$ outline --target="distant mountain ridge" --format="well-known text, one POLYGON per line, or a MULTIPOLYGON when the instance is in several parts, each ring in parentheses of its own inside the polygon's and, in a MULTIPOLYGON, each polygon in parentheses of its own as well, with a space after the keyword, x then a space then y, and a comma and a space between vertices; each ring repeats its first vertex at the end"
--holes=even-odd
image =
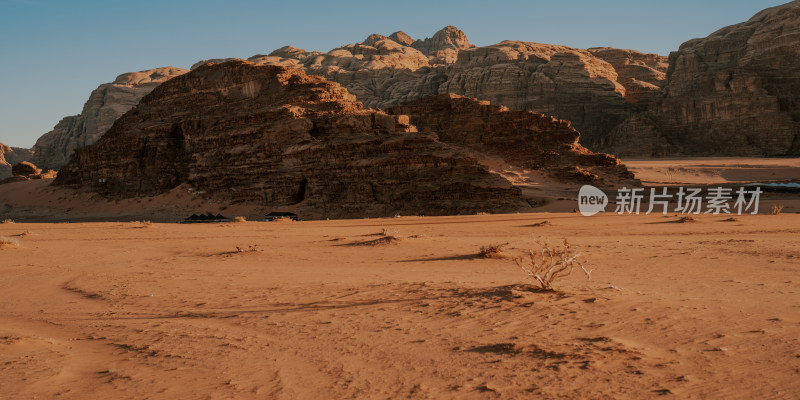
MULTIPOLYGON (((460 29, 449 25, 428 38, 418 40, 399 30, 388 36, 372 33, 363 42, 345 45, 327 52, 309 51, 290 46, 248 58, 251 63, 297 68, 343 85, 367 107, 385 109, 424 97, 450 93, 483 100, 515 110, 529 110, 567 120, 581 133, 580 143, 590 149, 624 156, 651 157, 686 155, 730 155, 751 156, 800 155, 800 75, 798 50, 800 46, 800 0, 762 11, 746 22, 726 27, 702 39, 689 40, 668 57, 629 50, 603 47, 583 50, 563 46, 511 40, 476 48, 460 29)), ((119 116, 160 83, 187 71, 171 68, 139 83, 106 83, 93 92, 81 115, 67 117, 35 144, 33 161, 42 168, 60 168, 75 149, 94 143, 119 116)), ((217 59, 197 62, 192 69, 211 61, 225 61, 217 59)))

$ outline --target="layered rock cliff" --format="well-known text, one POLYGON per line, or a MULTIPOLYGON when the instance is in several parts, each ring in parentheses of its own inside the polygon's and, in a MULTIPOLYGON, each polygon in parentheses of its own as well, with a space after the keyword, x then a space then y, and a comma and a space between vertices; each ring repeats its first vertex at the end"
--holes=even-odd
POLYGON ((587 49, 589 52, 609 63, 613 66, 618 75, 617 81, 625 88, 625 99, 630 103, 638 106, 642 109, 647 107, 663 95, 663 90, 666 80, 666 72, 668 68, 668 58, 657 54, 647 54, 633 50, 600 47, 587 49))
POLYGON ((17 148, 8 146, 0 142, 0 179, 4 179, 12 176, 12 167, 17 164, 26 161, 30 161, 34 155, 30 149, 17 148))
POLYGON ((258 204, 267 207, 289 207, 308 217, 356 217, 401 214, 444 214, 511 211, 528 207, 517 188, 504 179, 491 173, 464 152, 438 141, 433 133, 418 133, 405 116, 365 109, 344 87, 298 70, 273 66, 257 66, 241 60, 217 64, 207 64, 163 84, 142 99, 140 104, 121 117, 101 139, 91 146, 76 150, 70 162, 61 169, 54 185, 85 186, 106 196, 132 197, 153 195, 183 184, 222 202, 258 204))
POLYGON ((646 111, 632 116, 611 133, 606 149, 619 155, 642 156, 680 155, 705 156, 709 155, 762 156, 800 155, 800 2, 794 1, 784 5, 764 10, 745 22, 723 28, 702 39, 693 39, 681 45, 679 50, 670 54, 664 96, 646 111))
POLYGON ((415 40, 400 30, 387 37, 375 34, 360 43, 343 46, 326 53, 305 51, 288 45, 267 55, 257 55, 247 59, 259 65, 291 66, 342 84, 368 107, 384 109, 427 96, 452 93, 504 105, 515 110, 530 110, 568 120, 582 133, 582 143, 590 148, 603 143, 608 132, 659 93, 666 67, 663 57, 624 50, 608 49, 589 51, 562 46, 516 41, 505 41, 492 46, 478 47, 471 45, 463 32, 449 25, 429 38, 415 40))
POLYGON ((435 133, 442 142, 465 147, 478 153, 501 158, 508 164, 526 169, 541 170, 546 174, 563 181, 594 184, 600 186, 638 185, 631 172, 614 157, 606 154, 593 153, 578 143, 580 134, 566 121, 528 111, 512 111, 505 107, 450 94, 444 94, 412 101, 401 106, 390 108, 387 112, 398 115, 407 115, 420 132, 435 133))
POLYGON ((165 67, 145 71, 126 73, 117 77, 114 82, 103 84, 93 91, 84 106, 81 114, 63 118, 52 130, 39 138, 33 148, 33 161, 39 166, 46 169, 57 169, 66 163, 74 150, 94 143, 110 128, 114 121, 138 103, 140 99, 164 81, 187 72, 184 68, 165 67))
MULTIPOLYGON (((508 41, 480 48, 470 44, 466 34, 453 26, 447 26, 429 38, 415 39, 400 30, 386 37, 375 33, 362 42, 339 47, 328 52, 308 51, 287 45, 270 53, 252 56, 248 60, 256 64, 299 68, 343 85, 367 107, 384 109, 426 96, 453 93, 505 105, 515 110, 530 110, 568 120, 582 133, 581 143, 590 148, 601 147, 612 129, 635 112, 645 108, 647 102, 660 95, 666 65, 660 56, 610 48, 584 50, 529 42, 508 41)), ((102 85, 92 94, 81 115, 66 117, 38 141, 35 147, 37 164, 46 168, 57 168, 64 164, 73 150, 94 143, 115 120, 158 84, 185 71, 178 69, 159 69, 138 73, 134 80, 123 75, 113 83, 102 85)), ((192 69, 210 62, 219 63, 233 59, 213 59, 197 62, 192 69)))

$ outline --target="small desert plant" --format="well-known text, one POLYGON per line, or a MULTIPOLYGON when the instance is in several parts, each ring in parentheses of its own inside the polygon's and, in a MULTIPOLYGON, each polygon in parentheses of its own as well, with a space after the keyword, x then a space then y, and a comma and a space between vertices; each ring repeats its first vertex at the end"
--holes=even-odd
POLYGON ((479 256, 487 258, 499 255, 503 249, 508 243, 502 244, 490 244, 482 246, 481 247, 479 252, 479 256))
POLYGON ((564 276, 568 276, 576 266, 580 267, 590 281, 592 270, 587 270, 584 266, 584 262, 580 260, 581 254, 575 252, 565 238, 562 245, 554 246, 545 241, 536 241, 540 248, 536 251, 532 250, 528 251, 527 257, 519 257, 514 259, 515 262, 525 273, 536 281, 543 290, 553 290, 553 282, 558 278, 564 276))
POLYGON ((237 252, 241 253, 244 252, 259 252, 264 251, 256 244, 254 244, 247 247, 248 248, 244 248, 237 246, 236 245, 237 252))
POLYGON ((400 237, 399 236, 399 232, 395 229, 390 228, 382 227, 382 232, 381 230, 380 236, 396 238, 400 237))
POLYGON ((289 222, 293 222, 293 219, 289 217, 281 217, 273 220, 272 222, 284 222, 282 223, 289 222))
POLYGON ((148 220, 143 220, 145 221, 141 221, 142 228, 143 227, 151 227, 153 226, 152 222, 148 220))
POLYGON ((20 242, 16 239, 8 237, 2 236, 0 236, 0 248, 7 247, 18 247, 20 246, 20 242))
POLYGON ((772 215, 780 215, 784 207, 784 205, 772 205, 770 213, 772 215))
POLYGON ((0 221, 0 224, 14 224, 15 222, 11 219, 5 219, 4 221, 3 219, 1 223, 0 221))
POLYGON ((243 216, 235 216, 234 218, 234 222, 245 222, 247 221, 245 217, 243 216))

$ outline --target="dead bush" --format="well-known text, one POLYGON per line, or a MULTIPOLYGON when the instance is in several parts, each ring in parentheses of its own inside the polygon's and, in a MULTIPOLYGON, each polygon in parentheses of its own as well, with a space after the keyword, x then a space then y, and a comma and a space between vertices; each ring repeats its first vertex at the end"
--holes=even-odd
POLYGON ((581 261, 581 254, 575 253, 567 239, 563 239, 563 244, 555 246, 550 245, 547 241, 537 240, 538 250, 529 250, 526 256, 514 258, 515 263, 530 277, 535 280, 543 290, 553 290, 553 282, 559 278, 570 275, 575 267, 580 267, 590 281, 593 269, 587 270, 584 265, 584 261, 581 261))
POLYGON ((235 216, 234 218, 234 222, 245 222, 247 221, 245 217, 243 216, 235 216))
POLYGON ((493 257, 497 256, 501 254, 503 249, 509 243, 504 243, 502 244, 492 244, 481 246, 479 253, 479 256, 487 258, 493 257))
POLYGON ((263 251, 256 243, 245 248, 239 246, 235 246, 238 253, 249 252, 259 252, 263 251))
POLYGON ((784 207, 784 205, 779 205, 775 204, 773 205, 772 205, 770 213, 772 215, 777 215, 781 214, 784 207))
POLYGON ((382 232, 381 230, 380 236, 387 237, 389 237, 397 239, 399 238, 399 233, 397 229, 382 227, 382 232))
POLYGON ((0 224, 14 224, 15 222, 11 219, 5 219, 0 222, 0 224))

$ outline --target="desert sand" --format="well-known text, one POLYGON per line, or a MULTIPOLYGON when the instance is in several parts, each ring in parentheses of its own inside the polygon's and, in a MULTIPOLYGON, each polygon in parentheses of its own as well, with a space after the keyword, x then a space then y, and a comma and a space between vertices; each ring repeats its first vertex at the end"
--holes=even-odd
MULTIPOLYGON (((699 215, 694 222, 679 223, 680 215, 620 215, 606 213, 587 218, 572 212, 577 186, 545 181, 528 172, 507 170, 521 185, 538 180, 525 189, 546 201, 540 213, 291 222, 243 222, 216 224, 166 224, 202 210, 258 217, 258 208, 213 205, 181 188, 152 198, 109 201, 92 194, 48 186, 48 179, 2 185, 0 193, 1 216, 18 222, 0 224, 0 235, 20 244, 0 247, 0 399, 37 398, 99 399, 116 398, 300 399, 381 398, 654 398, 795 398, 800 396, 800 224, 795 194, 764 194, 760 215, 699 215), (555 282, 555 291, 540 291, 513 261, 543 238, 556 243, 566 237, 593 270, 590 281, 580 270, 555 282), (481 257, 480 247, 493 244, 506 244, 499 256, 481 257), (786 204, 783 215, 766 215, 771 204, 786 204)), ((687 160, 629 162, 645 185, 664 184, 665 168, 682 171, 671 179, 702 185, 741 183, 773 176, 748 172, 753 168, 767 168, 780 181, 797 160, 687 160)))
POLYGON ((718 216, 702 216, 692 223, 674 223, 677 217, 657 215, 582 217, 576 214, 530 214, 292 222, 253 222, 199 225, 124 223, 1 224, 0 236, 16 237, 22 246, 0 249, 0 398, 435 398, 648 398, 670 393, 680 398, 791 398, 800 395, 800 284, 797 274, 800 269, 800 214, 743 216, 732 222, 718 216), (591 281, 577 272, 556 282, 557 292, 538 291, 509 257, 532 247, 536 238, 569 239, 594 270, 591 281), (481 245, 508 243, 500 257, 476 257, 481 245), (399 240, 382 240, 384 227, 399 240))

